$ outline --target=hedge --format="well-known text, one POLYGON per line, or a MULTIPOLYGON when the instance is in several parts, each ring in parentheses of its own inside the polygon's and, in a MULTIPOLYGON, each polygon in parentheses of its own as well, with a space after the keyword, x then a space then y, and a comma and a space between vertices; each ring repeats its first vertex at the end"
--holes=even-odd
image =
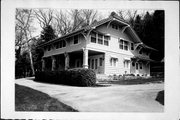
POLYGON ((76 69, 72 69, 60 71, 39 71, 35 73, 35 81, 51 83, 60 84, 75 86, 95 86, 96 84, 96 75, 94 71, 90 69, 80 68, 74 68, 76 69))

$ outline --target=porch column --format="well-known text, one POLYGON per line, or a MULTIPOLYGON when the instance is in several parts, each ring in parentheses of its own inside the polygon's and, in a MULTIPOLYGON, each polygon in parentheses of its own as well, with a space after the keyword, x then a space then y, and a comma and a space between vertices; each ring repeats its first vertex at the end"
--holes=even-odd
POLYGON ((66 71, 69 67, 69 55, 66 51, 64 54, 65 58, 65 69, 66 71))
POLYGON ((41 61, 42 61, 42 71, 46 70, 45 69, 45 59, 43 57, 41 61))
POLYGON ((55 56, 51 56, 52 62, 52 71, 54 71, 56 67, 56 60, 55 56))
POLYGON ((88 68, 88 49, 87 48, 83 48, 83 68, 88 68))

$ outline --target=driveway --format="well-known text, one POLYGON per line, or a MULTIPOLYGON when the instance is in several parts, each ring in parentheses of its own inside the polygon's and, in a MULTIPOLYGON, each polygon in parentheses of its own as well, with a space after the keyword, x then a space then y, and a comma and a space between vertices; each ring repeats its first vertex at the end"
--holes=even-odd
POLYGON ((51 96, 68 105, 79 111, 88 112, 163 112, 164 106, 160 104, 156 101, 155 100, 156 97, 158 92, 164 89, 164 84, 162 83, 151 84, 129 85, 113 85, 105 87, 76 87, 61 85, 34 82, 31 77, 31 79, 27 78, 25 78, 21 79, 15 80, 15 83, 21 85, 29 87, 42 92, 46 93, 51 96))

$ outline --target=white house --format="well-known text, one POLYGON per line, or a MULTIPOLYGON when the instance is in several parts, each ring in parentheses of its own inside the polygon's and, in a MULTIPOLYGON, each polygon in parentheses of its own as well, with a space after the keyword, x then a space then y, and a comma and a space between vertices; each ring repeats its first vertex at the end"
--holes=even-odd
POLYGON ((130 25, 123 21, 115 14, 107 18, 75 31, 65 35, 53 40, 47 42, 39 46, 44 49, 44 55, 42 59, 42 71, 47 69, 52 70, 59 70, 63 69, 83 67, 92 69, 98 74, 112 75, 117 74, 115 75, 131 74, 149 76, 150 74, 150 62, 152 61, 149 57, 151 51, 156 49, 149 47, 142 42, 135 32, 130 26, 130 25))

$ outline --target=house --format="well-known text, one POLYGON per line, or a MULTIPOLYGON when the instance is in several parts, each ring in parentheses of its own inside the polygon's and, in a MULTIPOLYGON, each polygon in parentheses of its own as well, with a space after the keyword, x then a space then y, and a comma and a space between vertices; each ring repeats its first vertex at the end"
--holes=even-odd
POLYGON ((90 25, 77 30, 53 40, 47 42, 39 46, 44 49, 44 55, 42 59, 42 70, 59 70, 71 68, 76 68, 80 67, 93 69, 97 74, 114 75, 133 74, 137 75, 150 76, 150 62, 154 61, 149 58, 151 53, 154 49, 144 44, 143 43, 132 28, 131 28, 129 24, 122 20, 116 14, 112 14, 107 18, 102 20, 94 23, 90 25))

